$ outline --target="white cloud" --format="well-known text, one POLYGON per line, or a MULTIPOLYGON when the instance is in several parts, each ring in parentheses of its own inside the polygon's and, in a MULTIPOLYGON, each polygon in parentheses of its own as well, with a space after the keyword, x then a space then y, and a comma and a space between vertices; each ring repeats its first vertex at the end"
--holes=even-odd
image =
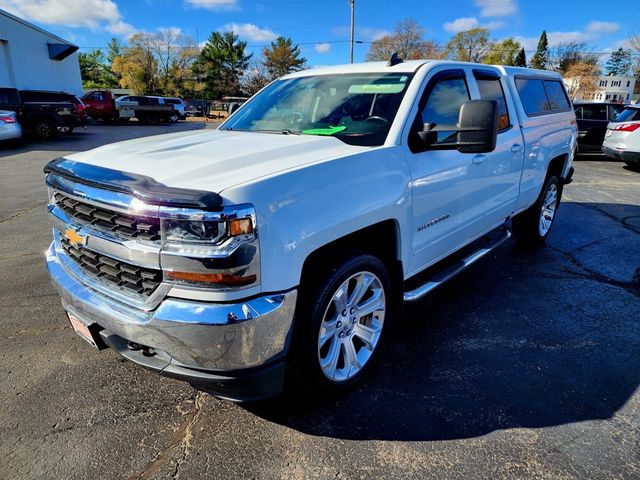
POLYGON ((112 0, 67 0, 63 1, 55 0, 0 0, 0 8, 5 10, 23 19, 49 25, 56 25, 73 28, 88 28, 95 31, 104 30, 117 35, 129 36, 136 31, 134 27, 124 21, 116 3, 112 0))
POLYGON ((480 15, 483 17, 500 17, 512 15, 518 12, 518 5, 516 0, 474 0, 476 7, 480 8, 480 15))
POLYGON ((225 31, 231 31, 241 37, 254 41, 262 42, 275 40, 280 35, 267 28, 262 29, 254 24, 246 23, 242 24, 230 23, 220 27, 220 30, 225 31))
POLYGON ((588 24, 586 28, 586 32, 594 34, 610 34, 618 32, 620 28, 620 24, 614 22, 598 21, 593 21, 588 24))
POLYGON ((238 0, 186 0, 186 4, 195 8, 201 8, 211 10, 235 10, 239 9, 238 0))
POLYGON ((469 30, 478 27, 480 24, 478 20, 474 17, 463 17, 454 20, 450 22, 446 22, 443 26, 444 30, 453 33, 457 33, 469 30))
POLYGON ((324 54, 329 53, 331 49, 331 45, 328 43, 320 43, 315 45, 315 51, 320 54, 324 54))
MULTIPOLYGON (((384 29, 377 28, 371 27, 356 27, 355 32, 355 36, 357 40, 374 41, 392 33, 384 29)), ((332 29, 334 35, 342 37, 349 37, 350 33, 350 27, 346 26, 339 26, 332 29)))
POLYGON ((572 42, 583 43, 592 41, 598 38, 596 34, 580 31, 569 31, 565 32, 560 31, 556 32, 548 32, 547 36, 549 45, 551 46, 555 46, 561 43, 568 43, 572 42))
POLYGON ((463 32, 478 27, 494 30, 502 28, 504 26, 504 22, 500 20, 496 20, 481 24, 477 18, 473 17, 461 17, 450 22, 446 22, 443 26, 444 30, 448 32, 455 33, 463 32))

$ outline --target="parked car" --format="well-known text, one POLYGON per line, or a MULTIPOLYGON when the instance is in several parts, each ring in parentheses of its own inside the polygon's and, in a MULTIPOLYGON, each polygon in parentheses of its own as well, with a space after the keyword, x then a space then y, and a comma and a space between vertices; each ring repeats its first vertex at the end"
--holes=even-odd
POLYGON ((627 105, 624 109, 617 117, 615 121, 609 124, 602 148, 603 153, 609 157, 622 160, 629 166, 638 169, 640 166, 640 105, 627 105))
POLYGON ((19 123, 15 112, 11 111, 0 110, 0 142, 9 141, 19 141, 22 136, 22 129, 19 123))
POLYGON ((167 122, 173 122, 177 121, 179 115, 173 105, 164 103, 160 97, 148 96, 126 95, 115 98, 110 90, 100 89, 89 92, 84 95, 83 100, 87 103, 89 115, 95 119, 100 119, 107 122, 114 121, 127 121, 133 118, 137 118, 141 123, 150 124, 155 124, 162 121, 167 122))
POLYGON ((42 139, 48 139, 61 132, 71 133, 75 127, 83 125, 86 118, 83 114, 79 105, 64 94, 65 97, 60 96, 50 99, 40 94, 44 92, 28 91, 19 91, 13 88, 0 88, 0 109, 16 112, 18 120, 24 130, 32 132, 42 139))
POLYGON ((393 56, 392 61, 338 66, 298 72, 282 77, 253 97, 218 128, 136 139, 53 160, 45 168, 54 238, 47 254, 47 266, 75 331, 98 349, 110 347, 129 360, 165 375, 182 379, 223 398, 252 401, 281 392, 285 379, 316 394, 348 389, 363 377, 379 354, 393 323, 401 325, 400 304, 420 299, 509 239, 513 232, 524 243, 543 244, 556 219, 564 184, 571 182, 577 134, 576 119, 561 76, 554 72, 446 61, 402 61, 393 56))
POLYGON ((209 113, 210 102, 205 100, 185 100, 186 106, 185 112, 187 116, 192 116, 203 117, 208 115, 209 113))
POLYGON ((187 118, 186 111, 186 104, 182 99, 174 97, 161 97, 164 104, 168 104, 173 105, 173 107, 176 111, 178 115, 177 119, 184 120, 187 118))
POLYGON ((624 105, 616 103, 573 102, 574 108, 576 115, 578 130, 578 152, 601 152, 605 134, 607 130, 607 125, 616 119, 617 115, 624 109, 624 105))

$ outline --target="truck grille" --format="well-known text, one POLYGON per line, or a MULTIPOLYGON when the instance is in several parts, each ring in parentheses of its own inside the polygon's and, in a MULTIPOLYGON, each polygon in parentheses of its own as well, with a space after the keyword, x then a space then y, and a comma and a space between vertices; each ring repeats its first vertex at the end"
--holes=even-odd
POLYGON ((60 192, 56 192, 53 197, 55 204, 69 216, 86 225, 90 225, 100 230, 111 232, 124 237, 134 238, 138 240, 155 241, 160 240, 160 227, 159 220, 156 218, 130 216, 104 208, 95 206, 91 204, 83 202, 67 196, 60 192))
POLYGON ((162 274, 160 270, 145 268, 129 264, 103 254, 99 254, 85 247, 75 246, 71 244, 69 240, 61 236, 61 246, 68 256, 73 260, 87 273, 105 282, 111 286, 117 286, 127 292, 140 295, 149 296, 154 292, 161 282, 162 274))

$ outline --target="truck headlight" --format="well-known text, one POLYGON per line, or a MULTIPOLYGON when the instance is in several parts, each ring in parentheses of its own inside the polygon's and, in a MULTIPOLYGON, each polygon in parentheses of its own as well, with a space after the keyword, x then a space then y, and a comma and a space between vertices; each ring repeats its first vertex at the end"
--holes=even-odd
POLYGON ((163 243, 161 254, 161 263, 166 281, 186 286, 223 290, 246 288, 259 284, 259 250, 257 238, 256 219, 255 211, 252 206, 244 206, 225 207, 222 212, 208 212, 180 209, 161 208, 160 212, 163 243))

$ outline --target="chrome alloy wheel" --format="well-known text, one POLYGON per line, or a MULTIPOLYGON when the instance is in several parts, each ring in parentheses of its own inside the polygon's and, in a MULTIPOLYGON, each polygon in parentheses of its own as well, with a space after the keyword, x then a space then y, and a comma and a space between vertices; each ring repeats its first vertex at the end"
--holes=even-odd
POLYGON ((555 183, 551 183, 546 191, 542 205, 539 223, 539 234, 543 237, 549 232, 557 209, 558 189, 555 183))
POLYGON ((320 326, 318 340, 318 359, 323 373, 329 380, 340 383, 351 379, 363 368, 370 359, 379 341, 382 331, 386 308, 385 292, 380 279, 372 272, 364 271, 350 276, 335 292, 326 309, 320 326))

